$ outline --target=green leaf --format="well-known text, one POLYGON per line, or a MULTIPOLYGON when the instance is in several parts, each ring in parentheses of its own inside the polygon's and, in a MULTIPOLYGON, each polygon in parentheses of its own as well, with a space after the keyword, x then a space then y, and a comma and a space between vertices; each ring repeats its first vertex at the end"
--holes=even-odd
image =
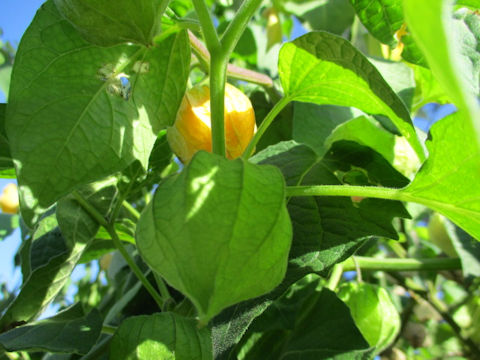
MULTIPOLYGON (((0 329, 6 329, 31 320, 41 312, 55 297, 67 282, 71 273, 88 245, 98 229, 98 225, 72 197, 67 197, 58 203, 57 213, 48 215, 41 220, 33 236, 33 240, 29 248, 30 254, 29 264, 22 264, 22 269, 26 277, 18 295, 10 305, 0 321, 0 329)), ((106 214, 109 208, 114 189, 110 186, 111 182, 107 181, 92 185, 80 192, 100 213, 106 214)))
POLYGON ((352 24, 354 16, 354 11, 348 0, 326 0, 322 1, 312 0, 285 0, 281 2, 283 10, 294 15, 300 19, 308 29, 317 30, 322 30, 341 35, 352 24))
POLYGON ((404 104, 385 81, 376 68, 355 48, 346 39, 324 32, 312 32, 284 45, 280 51, 279 60, 279 69, 280 77, 285 94, 288 99, 319 104, 327 104, 343 106, 352 106, 370 114, 381 114, 388 117, 406 138, 422 161, 425 157, 411 121, 409 113, 404 104))
POLYGON ((11 157, 9 146, 5 130, 5 120, 6 104, 2 103, 0 105, 0 170, 9 169, 13 168, 13 163, 11 157))
POLYGON ((382 351, 394 341, 400 330, 401 326, 401 319, 386 289, 378 286, 366 283, 346 283, 338 290, 338 297, 346 303, 357 326, 362 334, 371 346, 376 348, 375 353, 379 353, 382 351))
POLYGON ((335 129, 339 125, 360 115, 362 113, 353 108, 328 105, 319 105, 308 103, 294 102, 293 133, 293 140, 307 145, 313 149, 319 156, 323 156, 329 148, 325 142, 335 129))
MULTIPOLYGON (((349 197, 294 197, 289 200, 288 207, 293 227, 293 240, 288 263, 299 268, 306 268, 313 272, 325 271, 332 265, 349 257, 370 236, 376 235, 392 238, 398 238, 397 234, 391 223, 394 217, 410 217, 400 202, 366 199, 355 205, 349 197)), ((285 142, 269 148, 253 157, 252 160, 261 164, 273 164, 280 168, 286 180, 288 185, 332 185, 340 183, 327 164, 323 162, 309 147, 292 142, 285 142)))
POLYGON ((426 143, 430 155, 410 185, 401 191, 404 200, 417 202, 427 206, 443 214, 475 238, 480 241, 480 186, 478 186, 478 174, 480 174, 480 151, 476 143, 476 135, 471 132, 469 121, 458 112, 445 118, 433 125, 430 131, 430 136, 426 143))
POLYGON ((404 45, 402 53, 402 57, 409 62, 420 65, 425 66, 426 64, 422 54, 408 33, 402 33, 402 27, 404 24, 404 19, 402 5, 402 0, 350 0, 361 22, 368 30, 370 34, 381 42, 394 48, 400 40, 404 45), (395 34, 400 31, 402 35, 395 34))
MULTIPOLYGON (((372 352, 367 343, 355 325, 348 309, 336 296, 333 292, 327 289, 323 289, 310 294, 307 290, 303 299, 303 306, 295 320, 293 329, 282 334, 281 346, 274 350, 273 357, 270 352, 272 345, 268 343, 263 345, 261 341, 255 345, 244 358, 245 360, 280 359, 294 360, 299 359, 313 360, 320 359, 336 359, 352 360, 369 359, 372 352)), ((274 332, 273 335, 277 340, 273 339, 273 343, 278 345, 278 334, 274 332)), ((267 331, 266 336, 270 336, 267 331)))
POLYGON ((184 93, 189 67, 190 55, 188 38, 185 32, 172 35, 155 46, 147 47, 130 44, 101 48, 85 42, 71 25, 63 20, 51 0, 40 9, 21 41, 14 66, 11 90, 6 122, 7 132, 18 173, 22 214, 27 224, 31 225, 42 210, 78 186, 100 179, 124 168, 135 160, 139 160, 145 168, 159 130, 174 121, 176 112, 184 93))
POLYGON ((457 0, 456 3, 457 6, 466 6, 471 8, 475 10, 476 9, 480 9, 480 0, 457 0))
POLYGON ((395 39, 394 35, 402 26, 404 22, 403 19, 402 6, 401 1, 397 0, 350 0, 360 20, 373 36, 383 43, 394 47, 397 43, 397 39, 395 39))
POLYGON ((130 317, 122 322, 112 339, 110 347, 110 360, 146 360, 157 359, 188 360, 192 359, 205 360, 209 360, 213 359, 211 346, 210 331, 206 328, 198 330, 195 320, 184 318, 174 313, 167 312, 146 316, 142 316, 130 317))
POLYGON ((54 0, 55 4, 62 15, 71 22, 74 26, 88 41, 101 46, 109 46, 129 42, 150 45, 154 37, 160 30, 160 21, 164 11, 168 4, 169 0, 139 0, 134 2, 127 0, 118 0, 114 2, 106 0, 54 0))
POLYGON ((97 309, 92 311, 87 315, 85 315, 80 304, 77 304, 59 313, 53 317, 15 328, 0 335, 0 345, 7 351, 18 351, 22 350, 35 351, 62 352, 80 354, 85 354, 96 342, 100 334, 102 326, 102 319, 100 314, 97 309))
POLYGON ((0 242, 14 232, 13 231, 19 226, 19 220, 18 215, 14 215, 10 214, 0 213, 0 242))
POLYGON ((460 111, 465 112, 465 123, 467 132, 472 132, 476 135, 472 139, 476 148, 476 152, 480 150, 480 125, 478 121, 480 113, 476 97, 478 91, 480 55, 477 50, 480 41, 478 19, 475 15, 467 16, 464 23, 451 17, 452 9, 450 1, 443 1, 431 0, 419 2, 415 0, 404 0, 404 11, 408 26, 415 40, 424 54, 433 73, 442 86, 446 93, 453 101, 460 111))
POLYGON ((224 308, 235 303, 267 293, 280 283, 285 274, 291 239, 291 226, 285 204, 284 181, 280 172, 272 166, 257 166, 239 159, 232 161, 204 152, 198 152, 182 173, 167 180, 158 187, 152 201, 143 212, 137 226, 136 240, 140 253, 153 270, 157 272, 171 285, 187 296, 197 308, 201 322, 205 323, 224 308))

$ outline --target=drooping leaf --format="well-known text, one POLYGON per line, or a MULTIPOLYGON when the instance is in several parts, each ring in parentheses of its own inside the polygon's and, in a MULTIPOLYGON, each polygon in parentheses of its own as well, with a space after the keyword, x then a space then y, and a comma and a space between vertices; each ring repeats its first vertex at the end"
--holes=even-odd
POLYGON ((372 351, 367 343, 357 328, 346 305, 340 301, 332 291, 325 288, 314 292, 306 290, 304 298, 299 299, 303 304, 294 320, 294 328, 278 332, 266 332, 249 350, 244 356, 244 360, 277 359, 286 359, 290 360, 299 359, 313 360, 320 359, 338 359, 361 360, 370 358, 372 351), (267 341, 269 337, 272 342, 267 341))
MULTIPOLYGON (((29 321, 37 315, 52 301, 69 279, 71 273, 98 229, 98 225, 83 208, 69 196, 59 202, 56 217, 54 213, 42 218, 33 236, 32 243, 26 248, 29 252, 30 256, 29 264, 21 265, 26 277, 18 295, 8 308, 0 321, 0 329, 7 329, 29 321)), ((110 208, 110 204, 115 188, 110 186, 111 182, 99 182, 78 192, 102 214, 106 214, 110 208)))
POLYGON ((425 66, 426 64, 422 54, 415 43, 412 39, 408 32, 405 32, 403 28, 405 22, 402 7, 402 0, 350 0, 360 20, 372 35, 381 42, 394 48, 400 40, 404 47, 402 53, 402 57, 406 60, 412 63, 425 66))
POLYGON ((480 113, 476 96, 478 93, 480 56, 477 49, 480 42, 480 32, 479 21, 476 15, 466 16, 465 22, 453 19, 451 15, 452 11, 451 2, 431 0, 419 2, 414 0, 403 0, 405 17, 412 35, 425 56, 434 76, 442 86, 445 92, 459 109, 464 112, 466 131, 476 134, 472 139, 477 153, 480 149, 480 125, 478 121, 480 113))
POLYGON ((239 159, 232 161, 204 152, 198 152, 182 173, 163 182, 157 189, 152 201, 143 212, 137 226, 136 241, 141 254, 152 269, 162 275, 169 284, 179 290, 189 298, 198 310, 200 321, 205 322, 229 305, 264 294, 280 283, 285 273, 291 240, 291 226, 285 204, 284 181, 279 171, 272 166, 257 166, 239 159))
POLYGON ((36 215, 59 198, 79 186, 99 179, 124 168, 135 160, 139 160, 145 168, 159 130, 174 121, 176 111, 185 90, 190 54, 187 34, 179 32, 148 48, 139 45, 127 44, 101 48, 86 42, 67 21, 62 18, 50 0, 39 11, 21 41, 14 66, 9 104, 7 108, 6 126, 12 154, 17 168, 20 191, 22 215, 29 226, 35 221, 36 215))
POLYGON ((0 346, 7 351, 18 351, 27 350, 82 354, 86 354, 96 342, 100 334, 102 326, 102 319, 98 310, 93 310, 87 315, 84 313, 80 304, 77 304, 59 313, 53 317, 15 328, 0 335, 0 346))
POLYGON ((403 14, 401 1, 397 0, 350 0, 360 20, 373 36, 383 43, 392 46, 396 46, 397 41, 393 35, 403 26, 403 14))
MULTIPOLYGON (((352 254, 368 237, 374 235, 397 238, 396 232, 392 226, 391 222, 394 217, 410 217, 401 203, 390 201, 380 201, 372 199, 364 199, 355 207, 350 198, 342 197, 315 197, 295 198, 289 200, 288 206, 294 231, 294 236, 290 253, 290 263, 300 267, 306 267, 316 272, 322 271, 352 254)), ((273 164, 279 167, 284 175, 288 185, 310 185, 317 184, 332 185, 340 183, 329 164, 325 163, 308 147, 294 142, 285 142, 271 147, 251 159, 260 163, 273 164)))
POLYGON ((168 5, 169 0, 143 0, 132 2, 128 0, 118 0, 114 2, 106 0, 54 0, 59 12, 72 23, 77 30, 82 34, 85 39, 95 44, 103 46, 108 46, 130 42, 150 45, 154 36, 160 31, 160 21, 163 13, 168 5))
POLYGON ((4 66, 0 67, 0 91, 4 92, 5 98, 8 98, 9 94, 10 79, 12 70, 12 66, 10 65, 6 65, 8 66, 4 66))
POLYGON ((131 317, 122 322, 113 337, 110 347, 110 360, 145 360, 158 359, 187 360, 193 359, 200 360, 212 360, 212 352, 210 334, 209 328, 198 329, 195 320, 182 317, 174 313, 166 312, 145 316, 131 317))
POLYGON ((401 191, 404 196, 404 200, 417 202, 425 205, 443 214, 475 238, 480 241, 480 187, 478 183, 478 176, 480 172, 480 151, 476 143, 476 135, 472 133, 469 121, 459 113, 455 113, 434 124, 430 131, 430 137, 426 143, 429 150, 429 157, 420 170, 411 184, 401 191))
POLYGON ((279 60, 279 70, 282 86, 288 99, 319 104, 327 104, 343 106, 352 106, 370 114, 379 114, 387 116, 406 138, 421 160, 424 160, 423 150, 418 140, 407 109, 405 105, 386 82, 376 68, 355 48, 343 38, 324 32, 312 32, 284 45, 280 51, 279 60))

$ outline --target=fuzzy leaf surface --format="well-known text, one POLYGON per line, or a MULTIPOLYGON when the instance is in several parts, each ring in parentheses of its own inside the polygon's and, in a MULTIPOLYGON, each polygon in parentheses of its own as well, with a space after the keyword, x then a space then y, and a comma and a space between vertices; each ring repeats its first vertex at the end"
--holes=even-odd
POLYGON ((51 0, 42 6, 21 41, 14 66, 9 103, 6 116, 6 128, 18 176, 22 214, 27 224, 31 226, 41 212, 59 198, 81 185, 100 179, 124 168, 136 159, 146 168, 158 131, 163 127, 172 123, 185 89, 190 57, 188 38, 184 32, 177 33, 148 48, 139 45, 127 44, 108 47, 97 47, 83 40, 79 33, 60 15, 51 0))
POLYGON ((122 322, 112 339, 110 357, 111 360, 144 360, 159 359, 188 360, 192 359, 199 360, 212 360, 212 348, 210 336, 210 332, 207 327, 199 330, 195 320, 184 318, 174 313, 167 312, 144 316, 130 317, 122 322))
POLYGON ((96 342, 100 334, 102 326, 102 319, 100 313, 96 310, 91 311, 88 315, 84 314, 81 305, 77 304, 59 313, 53 317, 15 328, 0 335, 0 347, 2 347, 7 351, 19 351, 26 350, 82 354, 86 354, 96 342))
POLYGON ((291 226, 285 203, 284 180, 280 172, 272 166, 258 166, 239 159, 232 161, 204 152, 198 152, 182 173, 163 182, 157 189, 152 201, 143 212, 137 226, 136 240, 140 253, 153 270, 162 275, 168 283, 186 295, 195 305, 199 313, 200 321, 207 321, 226 307, 235 303, 267 293, 281 282, 285 274, 291 241, 291 226))

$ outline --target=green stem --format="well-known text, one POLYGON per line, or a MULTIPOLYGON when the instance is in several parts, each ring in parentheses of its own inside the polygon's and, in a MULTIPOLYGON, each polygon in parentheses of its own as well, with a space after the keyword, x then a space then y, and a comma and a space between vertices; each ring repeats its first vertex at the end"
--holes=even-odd
POLYGON ((192 0, 197 15, 201 25, 206 44, 210 52, 215 51, 221 47, 220 41, 208 8, 204 0, 192 0))
POLYGON ((280 99, 274 106, 266 116, 259 127, 257 131, 244 152, 242 156, 245 159, 247 159, 253 154, 255 147, 263 135, 275 118, 281 111, 290 101, 290 99, 286 97, 280 99))
POLYGON ((242 4, 236 13, 234 18, 230 23, 222 36, 221 40, 222 46, 226 54, 230 55, 233 51, 244 31, 249 21, 262 2, 262 0, 244 0, 242 4))
POLYGON ((112 326, 103 324, 105 325, 102 326, 101 332, 105 334, 113 335, 117 329, 117 327, 112 326))
MULTIPOLYGON (((157 284, 158 287, 163 300, 164 307, 167 306, 174 306, 175 302, 170 293, 167 287, 163 278, 156 273, 154 271, 154 276, 156 280, 157 284)), ((167 311, 169 309, 162 308, 163 311, 167 311)))
POLYGON ((224 56, 221 51, 210 51, 212 55, 210 65, 210 96, 211 118, 212 140, 212 152, 225 158, 226 151, 225 138, 224 113, 224 108, 226 72, 228 57, 224 56))
POLYGON ((73 191, 72 194, 76 200, 89 214, 92 217, 96 220, 98 224, 106 228, 108 227, 108 223, 102 214, 85 199, 81 194, 76 191, 73 191))
POLYGON ((406 200, 404 194, 399 189, 380 187, 364 186, 342 185, 318 185, 316 186, 288 186, 286 189, 286 193, 287 197, 292 196, 349 196, 369 197, 393 200, 406 200))
POLYGON ((123 245, 116 232, 112 225, 108 224, 106 228, 107 231, 110 235, 115 246, 124 258, 127 263, 131 269, 158 305, 160 309, 163 307, 164 301, 155 289, 147 279, 141 270, 137 265, 126 249, 123 245))
POLYGON ((349 271, 356 270, 356 264, 363 270, 394 271, 429 271, 452 270, 457 270, 461 269, 461 263, 459 258, 437 258, 415 259, 379 258, 375 258, 355 256, 355 262, 353 258, 346 259, 343 263, 343 271, 349 271))
POLYGON ((332 270, 332 272, 328 280, 327 286, 330 290, 335 291, 336 288, 341 279, 344 270, 343 265, 342 263, 338 263, 336 264, 335 264, 332 270))
POLYGON ((124 200, 122 203, 122 206, 134 217, 138 220, 140 218, 140 214, 128 201, 124 200))

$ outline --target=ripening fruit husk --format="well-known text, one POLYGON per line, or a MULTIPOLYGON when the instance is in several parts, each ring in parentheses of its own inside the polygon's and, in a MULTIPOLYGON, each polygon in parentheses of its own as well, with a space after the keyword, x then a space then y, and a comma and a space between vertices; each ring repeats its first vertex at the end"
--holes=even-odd
POLYGON ((375 351, 376 355, 389 346, 395 339, 401 328, 401 320, 397 310, 388 293, 385 289, 378 286, 366 283, 348 283, 341 286, 338 293, 338 297, 349 307, 352 316, 359 330, 370 345, 376 347, 375 351))
POLYGON ((0 196, 0 206, 3 213, 15 214, 18 212, 19 206, 18 190, 16 184, 10 183, 5 186, 1 195, 0 196))
MULTIPOLYGON (((172 150, 183 163, 188 163, 196 152, 203 150, 211 152, 212 148, 210 104, 210 91, 208 85, 198 85, 188 90, 185 95, 178 111, 174 125, 167 129, 167 138, 172 150)), ((254 110, 248 97, 235 87, 227 83, 225 89, 225 121, 226 155, 230 160, 240 157, 252 138, 256 128, 254 110)))

